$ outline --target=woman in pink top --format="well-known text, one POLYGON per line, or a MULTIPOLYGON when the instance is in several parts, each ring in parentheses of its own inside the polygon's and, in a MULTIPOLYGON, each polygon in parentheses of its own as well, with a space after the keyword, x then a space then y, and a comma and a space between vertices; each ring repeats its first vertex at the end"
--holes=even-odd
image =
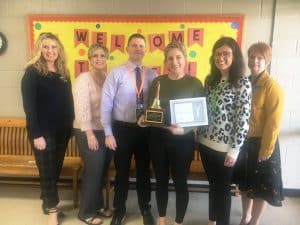
POLYGON ((105 146, 105 138, 102 126, 100 120, 100 107, 102 87, 107 75, 106 71, 107 61, 109 54, 107 48, 98 44, 92 44, 88 51, 88 56, 90 64, 90 70, 87 72, 81 73, 76 79, 73 92, 74 100, 75 116, 74 127, 77 144, 84 164, 84 170, 82 180, 80 206, 78 217, 79 219, 87 224, 101 224, 103 222, 100 216, 111 216, 111 213, 108 209, 104 210, 104 204, 102 190, 105 172, 109 165, 111 157, 111 153, 105 146))

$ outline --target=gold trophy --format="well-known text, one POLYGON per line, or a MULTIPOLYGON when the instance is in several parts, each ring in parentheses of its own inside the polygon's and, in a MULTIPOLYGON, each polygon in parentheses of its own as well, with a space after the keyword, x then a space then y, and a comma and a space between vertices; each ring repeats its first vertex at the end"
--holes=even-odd
POLYGON ((160 83, 158 80, 156 92, 156 97, 155 97, 151 106, 151 107, 145 110, 145 120, 144 120, 146 125, 155 126, 160 126, 158 127, 164 126, 164 116, 165 110, 161 108, 160 103, 159 95, 160 89, 160 83))

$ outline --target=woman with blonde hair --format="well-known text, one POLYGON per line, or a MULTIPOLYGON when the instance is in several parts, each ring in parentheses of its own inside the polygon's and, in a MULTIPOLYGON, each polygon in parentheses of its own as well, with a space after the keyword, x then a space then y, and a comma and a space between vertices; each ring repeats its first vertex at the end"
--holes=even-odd
POLYGON ((92 44, 88 51, 88 57, 90 64, 90 70, 82 73, 76 78, 73 91, 75 114, 74 127, 77 145, 78 145, 81 157, 84 163, 84 170, 82 178, 80 205, 79 213, 78 215, 79 219, 87 224, 100 224, 103 222, 100 216, 109 217, 113 213, 108 209, 104 209, 104 205, 102 189, 105 171, 107 171, 112 154, 110 150, 105 147, 105 137, 103 129, 100 119, 102 88, 107 75, 106 69, 109 53, 107 48, 99 44, 92 44))
POLYGON ((32 58, 28 62, 22 81, 21 86, 23 105, 26 116, 27 127, 30 141, 32 145, 34 154, 40 177, 42 208, 45 214, 49 214, 48 225, 58 225, 58 216, 63 214, 58 212, 57 207, 59 200, 57 185, 63 163, 65 153, 71 133, 74 115, 73 108, 73 102, 71 90, 71 85, 69 77, 69 72, 66 66, 66 58, 63 46, 57 36, 51 33, 41 33, 35 44, 32 58))
MULTIPOLYGON (((189 199, 187 181, 190 165, 194 155, 194 136, 193 127, 181 127, 180 125, 171 123, 170 100, 175 99, 200 97, 204 95, 202 84, 197 78, 193 77, 185 72, 185 68, 187 61, 187 56, 185 46, 179 42, 171 42, 166 47, 164 51, 165 59, 165 65, 168 69, 169 73, 159 76, 153 80, 150 90, 149 99, 149 107, 156 97, 158 83, 160 87, 159 95, 161 107, 166 110, 164 114, 165 127, 150 127, 150 154, 155 173, 156 181, 156 198, 159 215, 159 225, 167 225, 166 215, 168 199, 169 172, 171 172, 174 183, 176 195, 176 217, 173 225, 179 225, 183 223, 189 199)), ((139 118, 139 125, 144 127, 144 115, 139 118)))

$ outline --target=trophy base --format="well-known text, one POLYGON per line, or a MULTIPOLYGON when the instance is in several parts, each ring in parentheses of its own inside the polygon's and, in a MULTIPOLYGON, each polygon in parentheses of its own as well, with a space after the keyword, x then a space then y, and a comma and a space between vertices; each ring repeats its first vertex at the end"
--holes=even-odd
POLYGON ((161 127, 165 126, 164 119, 164 110, 162 109, 154 109, 150 108, 145 110, 145 116, 144 123, 149 126, 161 127))

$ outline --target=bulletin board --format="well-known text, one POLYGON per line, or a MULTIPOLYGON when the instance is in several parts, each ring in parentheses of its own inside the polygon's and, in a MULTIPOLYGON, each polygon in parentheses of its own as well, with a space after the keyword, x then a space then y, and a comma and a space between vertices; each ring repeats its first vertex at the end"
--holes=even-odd
POLYGON ((73 80, 80 72, 87 71, 89 67, 87 56, 88 47, 93 43, 100 43, 104 45, 109 49, 110 53, 108 64, 108 70, 127 61, 128 57, 126 50, 127 41, 129 36, 133 33, 140 33, 146 37, 147 43, 146 47, 147 51, 143 61, 145 65, 151 67, 157 71, 157 74, 162 74, 167 72, 164 66, 164 56, 163 51, 165 46, 171 41, 180 41, 184 43, 187 49, 188 61, 186 69, 188 73, 199 78, 202 82, 209 71, 210 67, 209 63, 212 47, 216 40, 223 36, 228 36, 234 38, 241 46, 242 40, 244 18, 243 15, 227 15, 221 16, 209 15, 175 16, 92 16, 75 15, 73 16, 55 15, 28 15, 28 29, 29 51, 33 49, 35 41, 42 32, 51 32, 58 35, 64 46, 68 57, 68 66, 73 80))

